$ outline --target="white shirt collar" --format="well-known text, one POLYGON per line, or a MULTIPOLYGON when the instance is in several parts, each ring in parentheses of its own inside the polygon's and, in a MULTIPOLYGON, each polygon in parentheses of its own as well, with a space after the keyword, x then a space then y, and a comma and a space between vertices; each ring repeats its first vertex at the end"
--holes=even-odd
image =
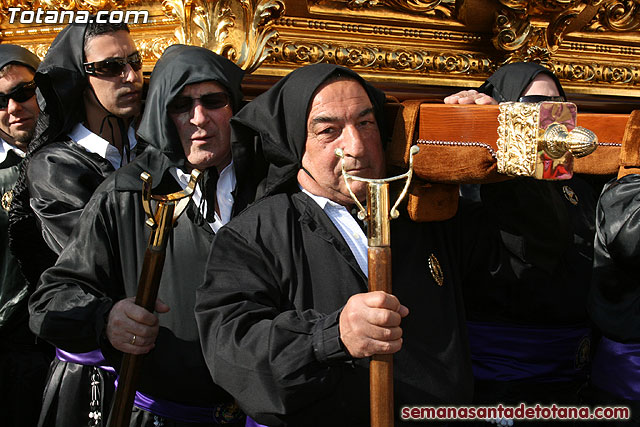
MULTIPOLYGON (((127 159, 120 154, 116 147, 98 135, 89 130, 82 124, 78 122, 68 135, 71 139, 88 151, 99 155, 111 163, 116 170, 127 163, 127 159)), ((129 161, 133 161, 134 154, 133 149, 137 143, 133 126, 129 126, 128 135, 130 151, 131 155, 129 161)))
MULTIPOLYGON (((216 189, 216 196, 220 213, 215 212, 215 218, 213 223, 209 223, 212 229, 216 232, 231 219, 234 200, 232 193, 236 186, 236 179, 235 170, 233 166, 233 160, 221 172, 218 179, 216 189)), ((183 189, 187 186, 191 175, 176 167, 172 167, 170 172, 181 186, 183 189)), ((203 216, 206 216, 208 206, 205 200, 201 205, 202 193, 199 183, 192 197, 192 201, 198 206, 201 206, 201 212, 203 216)))
POLYGON ((4 162, 7 156, 9 151, 13 151, 16 154, 21 157, 22 157, 26 156, 24 152, 18 148, 10 144, 3 139, 0 138, 1 145, 0 146, 0 163, 4 162))
POLYGON ((363 273, 368 277, 368 242, 366 236, 355 219, 351 215, 346 207, 327 198, 313 194, 301 187, 302 191, 314 200, 326 214, 340 232, 355 258, 363 273))

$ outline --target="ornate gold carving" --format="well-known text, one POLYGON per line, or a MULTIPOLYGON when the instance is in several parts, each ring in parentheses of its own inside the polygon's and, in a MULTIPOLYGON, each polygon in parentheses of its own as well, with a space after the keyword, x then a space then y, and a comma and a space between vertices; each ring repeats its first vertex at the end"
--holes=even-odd
POLYGON ((554 102, 530 103, 507 102, 500 104, 499 124, 496 159, 498 172, 514 176, 527 176, 539 179, 566 179, 571 177, 573 172, 573 153, 582 156, 587 155, 595 150, 597 139, 591 131, 575 128, 577 113, 575 104, 554 102))
POLYGON ((525 103, 502 103, 500 107, 498 137, 497 168, 498 172, 516 176, 520 175, 533 176, 535 170, 537 143, 532 145, 531 141, 537 141, 537 126, 539 114, 539 110, 535 104, 525 103))
POLYGON ((596 20, 585 30, 602 32, 607 30, 617 32, 638 30, 640 27, 640 3, 633 0, 610 0, 605 2, 603 6, 599 11, 596 20))
POLYGON ((623 85, 631 87, 640 84, 640 68, 631 66, 620 66, 604 64, 584 63, 563 63, 565 64, 556 63, 552 67, 556 76, 561 79, 574 82, 595 83, 615 85, 623 85))
POLYGON ((395 10, 421 14, 428 16, 434 16, 438 15, 442 17, 450 18, 454 16, 455 10, 455 0, 347 0, 347 6, 352 9, 357 9, 379 7, 388 7, 395 10))
POLYGON ((271 52, 270 41, 277 37, 277 32, 272 28, 273 22, 284 14, 285 9, 284 0, 223 0, 216 2, 204 0, 163 0, 162 5, 167 16, 177 19, 181 25, 176 31, 176 37, 180 43, 197 45, 207 48, 227 57, 249 72, 255 70, 271 52))
POLYGON ((332 63, 349 67, 359 67, 375 69, 414 71, 425 73, 432 72, 462 74, 488 74, 492 69, 490 58, 482 55, 445 53, 446 52, 432 52, 416 49, 391 49, 380 46, 346 45, 334 45, 327 43, 297 42, 278 40, 273 47, 273 54, 268 61, 278 63, 310 64, 323 62, 332 63))
POLYGON ((615 6, 609 3, 617 0, 610 0, 604 6, 600 6, 603 0, 592 0, 588 1, 578 0, 522 0, 518 1, 508 0, 499 0, 503 6, 499 11, 496 18, 494 28, 494 45, 500 50, 504 50, 509 54, 505 62, 528 61, 547 63, 550 59, 551 55, 559 49, 567 33, 587 29, 588 23, 598 13, 601 21, 606 21, 608 26, 627 29, 638 28, 640 20, 637 12, 633 14, 634 10, 638 11, 638 5, 631 0, 620 2, 615 6), (628 3, 623 6, 619 3, 628 3))

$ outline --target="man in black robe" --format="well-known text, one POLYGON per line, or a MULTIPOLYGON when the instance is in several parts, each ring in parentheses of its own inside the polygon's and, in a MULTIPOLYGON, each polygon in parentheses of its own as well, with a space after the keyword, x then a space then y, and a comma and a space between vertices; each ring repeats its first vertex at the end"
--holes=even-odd
POLYGON ((98 346, 111 367, 119 368, 122 353, 146 354, 130 426, 211 426, 215 424, 244 422, 244 417, 228 394, 212 381, 202 355, 194 313, 196 287, 201 284, 210 244, 215 232, 253 193, 235 184, 235 169, 231 161, 229 119, 238 108, 242 97, 240 87, 243 71, 231 62, 206 49, 191 46, 175 45, 166 49, 153 70, 144 114, 137 135, 148 147, 133 162, 109 176, 97 190, 86 207, 73 233, 55 265, 44 273, 39 287, 30 300, 32 325, 39 335, 64 350, 76 353, 91 351, 98 346), (137 288, 150 231, 142 202, 140 174, 144 171, 152 176, 154 194, 169 194, 185 188, 192 168, 202 170, 204 175, 186 211, 179 219, 169 239, 156 308, 157 316, 134 304, 137 288))
MULTIPOLYGON (((579 400, 578 391, 585 386, 588 372, 590 332, 586 310, 586 300, 591 276, 596 194, 591 184, 582 177, 576 176, 568 180, 542 181, 531 178, 518 178, 500 183, 463 186, 462 195, 480 201, 488 212, 491 222, 485 226, 499 229, 503 248, 499 267, 473 278, 464 288, 475 381, 475 402, 485 404, 553 403, 576 404, 579 400)), ((536 63, 515 63, 501 67, 477 90, 463 91, 445 98, 445 103, 484 104, 513 101, 528 102, 565 101, 565 94, 557 78, 551 71, 536 63)))
MULTIPOLYGON (((63 29, 54 40, 35 76, 41 113, 36 126, 35 136, 21 169, 10 213, 10 244, 31 287, 35 287, 42 272, 53 264, 64 246, 84 207, 99 184, 111 173, 134 158, 135 137, 134 124, 140 112, 143 81, 140 56, 125 24, 72 24, 63 29)), ((99 366, 100 357, 88 355, 78 357, 58 351, 52 365, 46 390, 40 424, 65 426, 80 425, 96 421, 103 399, 107 401, 114 388, 112 374, 93 365, 99 366), (77 396, 71 400, 65 396, 77 396)), ((37 323, 31 323, 32 329, 39 335, 37 323)))
MULTIPOLYGON (((472 379, 460 284, 471 269, 471 261, 481 262, 481 257, 471 257, 475 249, 471 231, 461 227, 460 217, 440 223, 413 223, 404 216, 391 222, 394 296, 381 292, 367 293, 367 268, 366 237, 349 210, 354 204, 345 187, 335 149, 344 149, 346 168, 352 174, 367 177, 384 177, 382 106, 386 97, 351 70, 330 64, 318 64, 297 69, 241 110, 232 120, 234 161, 239 163, 263 157, 269 164, 267 176, 259 187, 262 198, 220 230, 214 241, 204 286, 198 290, 196 312, 204 354, 214 381, 232 394, 243 410, 258 423, 269 425, 352 426, 369 424, 369 355, 394 353, 396 417, 400 423, 400 408, 405 405, 458 404, 471 401, 472 379)), ((362 199, 364 184, 352 182, 352 189, 362 199)))
POLYGON ((8 248, 8 212, 12 201, 13 187, 17 179, 20 164, 31 141, 39 111, 35 93, 34 74, 40 62, 38 57, 23 47, 3 43, 0 47, 0 194, 2 198, 2 208, 0 212, 0 398, 0 412, 4 424, 8 426, 36 426, 48 367, 53 355, 53 348, 41 340, 37 340, 29 329, 27 303, 30 290, 21 272, 17 261, 8 248))
POLYGON ((640 239, 639 221, 640 209, 640 174, 630 174, 607 183, 600 196, 597 207, 592 287, 589 292, 588 309, 590 316, 602 337, 597 344, 592 367, 593 403, 626 406, 631 409, 631 420, 623 425, 640 425, 640 249, 638 243, 640 239))

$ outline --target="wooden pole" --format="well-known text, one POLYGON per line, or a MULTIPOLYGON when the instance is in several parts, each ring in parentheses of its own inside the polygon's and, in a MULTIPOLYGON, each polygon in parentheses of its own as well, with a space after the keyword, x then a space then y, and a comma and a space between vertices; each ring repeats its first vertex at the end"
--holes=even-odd
MULTIPOLYGON (((135 303, 151 312, 154 310, 164 263, 169 232, 171 228, 175 205, 171 203, 159 203, 158 211, 156 216, 158 226, 151 232, 149 244, 145 252, 142 270, 139 282, 135 303)), ((126 353, 123 358, 119 374, 118 385, 108 423, 109 427, 128 427, 131 415, 136 390, 138 386, 142 363, 145 355, 139 355, 126 353)))
MULTIPOLYGON (((390 427, 394 425, 393 406, 393 355, 389 354, 373 355, 370 364, 370 414, 372 427, 390 427)), ((391 273, 391 247, 369 247, 368 254, 369 285, 370 291, 383 291, 388 293, 392 292, 391 273)))

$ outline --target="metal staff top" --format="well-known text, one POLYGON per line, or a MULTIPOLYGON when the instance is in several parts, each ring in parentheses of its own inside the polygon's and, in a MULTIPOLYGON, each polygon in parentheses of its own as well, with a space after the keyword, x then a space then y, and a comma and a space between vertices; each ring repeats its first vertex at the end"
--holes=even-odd
POLYGON ((390 234, 389 229, 390 219, 396 219, 399 215, 397 208, 400 203, 407 193, 413 174, 413 156, 419 152, 419 147, 414 145, 410 148, 409 164, 409 168, 406 173, 392 177, 379 179, 374 179, 358 177, 347 173, 345 169, 344 154, 343 150, 339 148, 335 150, 335 154, 342 159, 341 165, 342 175, 349 193, 358 207, 358 219, 368 221, 368 245, 371 247, 390 246, 390 234), (363 207, 351 188, 349 183, 349 179, 367 183, 367 208, 363 207), (403 189, 395 203, 389 211, 389 203, 388 186, 390 182, 399 180, 407 178, 403 189))

